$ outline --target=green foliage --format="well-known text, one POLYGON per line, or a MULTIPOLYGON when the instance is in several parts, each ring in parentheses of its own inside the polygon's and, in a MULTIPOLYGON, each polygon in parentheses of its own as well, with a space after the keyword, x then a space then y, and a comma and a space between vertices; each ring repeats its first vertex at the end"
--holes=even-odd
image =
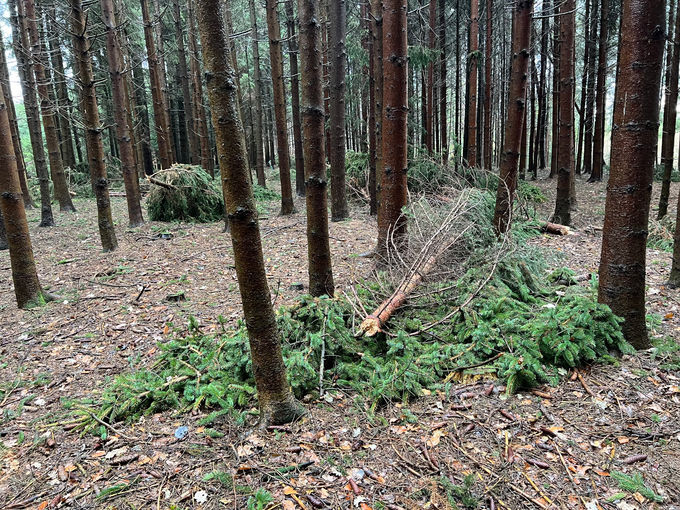
POLYGON ((220 221, 224 216, 224 204, 222 191, 219 185, 219 180, 212 179, 208 173, 198 166, 176 164, 170 168, 156 173, 152 178, 166 185, 152 184, 147 205, 150 219, 154 221, 170 222, 175 221, 184 221, 204 223, 220 221))
MULTIPOLYGON (((499 177, 497 174, 484 171, 477 169, 466 169, 466 177, 472 186, 490 191, 495 195, 498 187, 499 177)), ((547 198, 539 187, 524 180, 518 180, 517 195, 518 199, 523 202, 538 204, 546 202, 547 198)))
POLYGON ((260 488, 251 496, 249 498, 247 502, 247 510, 264 510, 268 504, 274 501, 273 496, 267 490, 260 488))
POLYGON ((275 201, 280 200, 281 196, 273 190, 266 188, 254 183, 253 186, 253 192, 255 200, 259 202, 262 201, 275 201))
MULTIPOLYGON (((662 182, 664 175, 664 165, 656 165, 654 169, 654 182, 662 182)), ((673 168, 671 174, 671 182, 680 182, 680 172, 677 168, 673 168)))
POLYGON ((459 508, 458 503, 462 504, 463 508, 476 509, 479 505, 479 500, 472 492, 475 478, 474 474, 467 474, 463 480, 463 485, 455 485, 447 477, 441 477, 439 481, 440 485, 444 488, 447 494, 447 498, 450 505, 455 509, 459 508))
POLYGON ((672 252, 674 247, 675 220, 668 214, 660 220, 652 219, 650 217, 649 226, 649 232, 647 242, 647 248, 668 252, 672 252))
POLYGON ((618 482, 619 488, 631 493, 639 493, 647 499, 654 502, 661 502, 665 499, 656 493, 645 485, 644 479, 642 474, 638 472, 634 472, 632 475, 628 475, 622 472, 616 471, 611 471, 611 477, 618 482))

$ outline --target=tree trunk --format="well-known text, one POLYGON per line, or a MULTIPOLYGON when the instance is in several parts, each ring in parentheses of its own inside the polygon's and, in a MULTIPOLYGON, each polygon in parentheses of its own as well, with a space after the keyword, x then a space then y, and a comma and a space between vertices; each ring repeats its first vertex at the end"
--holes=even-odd
POLYGON ((189 77, 189 70, 187 62, 184 40, 184 34, 180 4, 179 0, 173 0, 175 24, 175 35, 177 47, 178 63, 178 72, 181 86, 184 110, 184 125, 182 127, 188 135, 190 162, 195 165, 200 164, 200 142, 198 137, 193 128, 194 110, 191 93, 189 77))
POLYGON ((329 15, 330 86, 330 143, 331 151, 330 155, 331 179, 331 221, 341 221, 349 217, 349 212, 346 192, 345 171, 345 116, 345 95, 346 87, 345 78, 347 63, 347 56, 345 44, 347 28, 346 0, 335 0, 330 4, 329 15))
POLYGON ((376 43, 373 29, 375 22, 372 14, 371 0, 365 0, 365 16, 367 35, 367 47, 369 59, 368 70, 368 81, 369 93, 368 104, 369 108, 368 125, 369 162, 368 175, 369 207, 369 212, 371 216, 377 215, 378 208, 377 193, 377 137, 377 133, 378 125, 376 111, 377 107, 376 102, 376 43))
POLYGON ((29 57, 30 47, 27 31, 25 27, 25 18, 22 1, 9 0, 13 38, 13 47, 17 62, 18 73, 20 78, 33 156, 34 164, 40 187, 41 209, 41 220, 39 226, 46 227, 55 226, 51 204, 49 180, 49 174, 44 147, 37 96, 35 90, 35 80, 31 61, 29 57))
POLYGON ((497 192, 494 219, 494 229, 498 235, 504 234, 510 228, 510 224, 515 191, 517 187, 518 161, 521 151, 521 143, 526 126, 526 106, 527 80, 531 38, 531 24, 533 5, 533 0, 519 0, 516 4, 512 17, 513 21, 512 58, 509 97, 509 106, 505 126, 505 142, 500 170, 500 177, 497 192))
POLYGON ((121 52, 118 32, 119 28, 117 24, 114 11, 113 0, 101 0, 102 15, 107 35, 107 54, 111 78, 113 97, 114 117, 125 189, 130 228, 141 226, 144 222, 140 199, 139 183, 136 174, 134 149, 131 138, 131 127, 128 123, 128 111, 129 107, 124 80, 125 67, 123 61, 121 52))
POLYGON ((574 44, 575 18, 575 0, 563 0, 560 9, 560 46, 559 87, 559 125, 557 165, 557 192, 555 212, 553 216, 553 222, 567 225, 571 225, 572 197, 572 182, 574 178, 574 44))
POLYGON ((560 96, 560 24, 561 20, 559 2, 556 0, 553 3, 554 16, 553 27, 552 52, 553 58, 552 93, 552 120, 551 133, 552 137, 551 144, 551 160, 550 173, 549 177, 552 178, 556 176, 558 172, 559 136, 559 118, 560 96))
POLYGON ((493 0, 486 0, 486 23, 485 46, 485 92, 484 115, 484 137, 483 142, 484 168, 491 171, 492 167, 492 150, 491 146, 492 120, 492 84, 493 80, 492 73, 492 59, 493 11, 493 0))
POLYGON ((260 72, 260 63, 257 20, 254 0, 249 0, 249 4, 251 24, 251 32, 253 59, 253 79, 254 95, 253 100, 255 104, 255 120, 253 126, 256 151, 255 150, 256 162, 256 173, 259 186, 266 186, 265 173, 264 169, 265 161, 263 150, 263 105, 262 82, 260 72))
POLYGON ((50 99, 49 89, 50 83, 47 78, 45 68, 46 54, 43 50, 39 36, 37 24, 37 17, 34 0, 23 0, 26 19, 26 25, 31 45, 31 52, 36 83, 39 97, 49 161, 55 197, 59 203, 61 211, 70 212, 75 212, 75 208, 72 202, 65 175, 61 154, 54 107, 53 103, 50 99))
POLYGON ((591 175, 588 182, 601 182, 603 175, 604 151, 604 137, 606 88, 608 37, 609 0, 601 0, 600 13, 599 50, 598 51, 598 68, 596 86, 595 111, 596 109, 593 148, 593 165, 591 175))
POLYGON ((547 114, 548 110, 547 97, 547 77, 548 59, 549 23, 548 25, 550 9, 549 0, 544 0, 541 16, 542 16, 541 27, 541 70, 538 89, 538 102, 537 151, 538 156, 537 161, 537 168, 543 169, 546 168, 546 150, 547 114))
POLYGON ((380 201, 383 169, 383 139, 382 135, 383 129, 383 84, 384 80, 383 71, 383 0, 370 0, 370 15, 374 57, 373 61, 374 93, 375 119, 375 168, 374 191, 375 210, 374 215, 377 215, 381 205, 380 201))
POLYGON ((468 88, 467 115, 467 149, 466 158, 468 167, 476 167, 478 164, 477 157, 477 97, 479 37, 479 16, 478 12, 479 6, 479 0, 470 0, 470 17, 468 50, 468 88))
POLYGON ((178 161, 178 156, 174 140, 173 124, 171 118, 172 111, 170 107, 170 96, 168 90, 165 57, 166 53, 164 45, 163 32, 163 14, 165 10, 161 10, 161 6, 159 0, 153 0, 155 23, 152 23, 156 40, 156 55, 158 63, 157 68, 161 86, 161 96, 164 106, 164 114, 166 118, 165 122, 168 127, 168 138, 171 157, 173 163, 178 161))
POLYGON ((75 64, 75 74, 81 89, 81 109, 83 116, 91 182, 92 188, 96 198, 99 233, 104 253, 114 251, 118 246, 112 216, 105 158, 102 137, 102 127, 100 121, 95 86, 95 78, 92 66, 90 52, 91 42, 88 38, 86 23, 87 17, 80 0, 70 0, 71 10, 70 14, 75 64))
POLYGON ((588 65, 587 75, 585 108, 584 119, 584 147, 583 174, 592 174, 593 144, 594 118, 595 87, 596 75, 596 57, 595 52, 596 46, 595 41, 597 34, 597 12, 599 9, 599 0, 593 0, 593 8, 591 16, 590 25, 588 65))
MULTIPOLYGON (((434 148, 434 63, 431 59, 427 65, 426 109, 423 121, 425 137, 425 144, 427 151, 431 154, 434 148)), ((436 19, 437 0, 429 0, 429 23, 427 27, 428 41, 428 48, 433 54, 436 48, 436 19)))
POLYGON ((298 0, 300 26, 300 52, 302 76, 302 109, 306 178, 307 231, 309 270, 309 291, 312 296, 334 295, 334 286, 328 228, 327 195, 327 183, 325 165, 324 125, 325 121, 324 109, 323 74, 321 51, 321 42, 320 9, 319 0, 298 0))
MULTIPOLYGON (((7 106, 4 101, 4 91, 0 92, 0 213, 10 254, 10 261, 15 294, 19 308, 25 308, 38 303, 44 296, 37 274, 18 174, 14 150, 12 142, 7 106)), ((0 85, 3 90, 4 86, 0 85)))
POLYGON ((448 154, 449 150, 448 137, 447 108, 447 54, 448 50, 446 40, 446 0, 439 0, 439 45, 441 53, 440 58, 440 77, 439 96, 440 134, 442 157, 442 161, 445 166, 448 162, 448 154))
POLYGON ((296 192, 298 196, 305 197, 305 171, 302 134, 300 111, 300 94, 299 79, 298 56, 299 50, 296 32, 296 20, 294 12, 293 0, 285 0, 286 15, 287 19, 288 42, 288 46, 290 62, 291 82, 291 104, 293 128, 296 180, 296 192))
POLYGON ((140 127, 139 136, 141 143, 142 160, 145 175, 152 175, 154 172, 154 167, 151 147, 149 113, 144 76, 140 62, 135 62, 132 66, 132 82, 138 110, 137 109, 140 127))
POLYGON ((169 168, 173 162, 172 150, 170 142, 170 129, 166 113, 160 65, 157 55, 156 46, 153 27, 151 23, 148 4, 148 0, 140 0, 144 27, 145 42, 147 51, 151 92, 153 105, 153 109, 160 165, 162 169, 169 168))
POLYGON ((672 45, 672 61, 670 71, 669 87, 665 102, 663 126, 662 149, 661 157, 664 170, 657 219, 661 219, 667 214, 670 191, 670 185, 674 160, 674 153, 676 129, 676 124, 678 93, 678 83, 680 63, 680 15, 676 15, 674 37, 671 35, 672 45))
POLYGON ((281 43, 280 22, 277 7, 277 0, 267 0, 267 21, 269 40, 270 56, 272 72, 272 80, 278 154, 282 204, 280 214, 285 215, 294 213, 294 206, 290 174, 290 157, 289 150, 287 117, 285 97, 285 87, 283 65, 283 59, 281 43))
POLYGON ((408 68, 407 43, 407 0, 383 0, 383 53, 389 57, 383 61, 383 98, 384 102, 382 126, 383 158, 383 169, 381 179, 381 202, 378 215, 378 253, 384 257, 389 253, 393 241, 397 249, 401 249, 405 243, 407 223, 406 218, 402 213, 402 208, 407 202, 407 120, 408 108, 407 85, 408 68))
POLYGON ((626 340, 638 349, 648 348, 650 344, 646 327, 645 300, 645 278, 647 231, 659 121, 659 93, 665 35, 665 0, 623 0, 621 40, 612 135, 612 151, 611 172, 607 190, 601 259, 599 271, 599 301, 609 305, 615 314, 624 318, 623 330, 626 340))
POLYGON ((229 44, 222 23, 221 0, 197 0, 198 27, 201 33, 203 61, 206 69, 208 95, 216 136, 223 191, 230 223, 235 264, 243 306, 260 409, 261 426, 286 424, 304 415, 304 408, 295 400, 287 381, 279 334, 268 285, 257 215, 257 209, 250 182, 245 138, 239 112, 236 94, 235 75, 229 61, 229 44))

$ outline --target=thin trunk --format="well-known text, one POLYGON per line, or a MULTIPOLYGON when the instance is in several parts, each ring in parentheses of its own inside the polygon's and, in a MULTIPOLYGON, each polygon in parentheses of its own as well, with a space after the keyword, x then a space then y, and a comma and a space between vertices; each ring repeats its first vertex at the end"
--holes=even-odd
MULTIPOLYGON (((426 115, 424 119, 425 145, 430 155, 434 149, 434 61, 430 60, 427 66, 427 98, 425 111, 426 115)), ((429 23, 427 27, 428 41, 428 47, 433 54, 436 47, 436 19, 437 0, 429 0, 429 23)))
POLYGON ((553 3, 554 12, 552 49, 553 61, 552 92, 552 122, 551 133, 552 137, 551 144, 551 160, 550 173, 549 177, 552 178, 556 176, 558 172, 559 138, 559 116, 560 94, 560 24, 561 20, 559 2, 556 0, 553 3))
POLYGON ((132 66, 132 78, 131 82, 135 91, 135 96, 138 109, 138 116, 140 120, 140 137, 143 167, 145 175, 151 175, 155 172, 151 147, 149 113, 144 76, 140 61, 132 66))
POLYGON ((346 84, 345 79, 347 63, 347 56, 345 43, 347 30, 346 0, 335 0, 330 4, 329 15, 330 87, 330 140, 331 152, 329 156, 331 171, 331 221, 341 221, 349 217, 349 211, 346 192, 345 165, 345 128, 346 124, 345 101, 346 84))
POLYGON ((604 137, 606 94, 607 59, 608 47, 608 32, 609 0, 601 0, 600 13, 600 24, 598 58, 598 71, 597 75, 595 107, 596 111, 595 121, 593 151, 593 166, 591 175, 588 182, 600 182, 603 176, 604 154, 604 137))
POLYGON ((479 24, 479 0, 470 0, 470 18, 468 48, 468 81, 467 120, 467 148, 466 159, 468 167, 475 167, 478 165, 477 144, 477 100, 478 76, 479 24))
POLYGON ((547 113, 548 109, 547 98, 547 71, 548 65, 549 17, 550 9, 549 0, 544 0, 542 12, 541 31, 541 70, 538 89, 538 102, 537 151, 538 155, 537 164, 537 168, 544 169, 546 166, 546 152, 547 146, 546 142, 547 126, 547 113))
POLYGON ((92 188, 96 198, 99 233, 104 253, 114 251, 118 245, 112 216, 106 165, 102 137, 102 127, 100 122, 95 85, 95 78, 92 66, 90 51, 91 43, 87 31, 87 17, 80 0, 70 0, 71 12, 70 12, 75 64, 75 75, 79 83, 81 99, 80 104, 83 116, 91 182, 92 188))
POLYGON ((6 239, 9 249, 11 268, 15 294, 19 308, 25 308, 33 304, 37 304, 45 297, 39 281, 35 264, 19 179, 14 150, 12 142, 7 106, 4 101, 4 86, 0 85, 0 111, 0 219, 3 223, 6 239))
POLYGON ((197 0, 198 27, 201 33, 203 61, 205 65, 210 106, 216 132, 219 164, 222 175, 222 186, 231 227, 231 233, 236 270, 249 339, 252 362, 260 409, 261 426, 285 424, 299 418, 304 412, 304 408, 295 400, 287 380, 280 339, 268 284, 258 221, 257 209, 249 176, 245 138, 238 108, 236 78, 229 60, 229 43, 222 24, 221 0, 197 0))
POLYGON ((50 83, 47 78, 45 69, 46 55, 41 44, 37 24, 37 17, 34 0, 23 0, 26 19, 26 25, 31 45, 31 52, 36 83, 39 97, 46 143, 48 151, 48 156, 55 197, 59 203, 61 211, 70 212, 76 212, 70 195, 62 161, 54 106, 49 93, 50 83))
POLYGON ((295 212, 290 174, 290 152, 288 140, 288 133, 285 84, 284 80, 283 59, 279 17, 277 6, 277 0, 267 0, 267 19, 272 77, 272 81, 277 144, 282 203, 280 212, 282 216, 295 212))
POLYGON ((319 0, 298 0, 300 24, 300 51, 302 78, 302 117, 303 125, 306 177, 307 233, 309 269, 309 291, 313 296, 334 295, 334 286, 329 239, 327 203, 327 185, 325 157, 324 128, 325 121, 321 45, 320 7, 319 0))
POLYGON ((260 71, 260 61, 258 35, 257 23, 257 19, 254 0, 249 0, 249 4, 251 25, 251 34, 253 57, 253 79, 254 95, 253 100, 255 104, 255 120, 253 124, 256 162, 256 173, 259 186, 266 186, 265 172, 264 168, 265 160, 263 149, 264 142, 263 137, 263 104, 262 83, 260 71))
POLYGON ((513 25, 512 58, 509 97, 509 106, 505 126, 505 142, 500 170, 500 177, 497 192, 494 219, 494 229, 498 235, 503 234, 510 228, 510 224, 515 191, 517 187, 518 161, 521 151, 521 143, 526 123, 526 107, 527 79, 530 50, 530 40, 533 0, 519 0, 512 12, 513 25))
POLYGON ((30 47, 27 30, 25 28, 25 19, 22 1, 9 0, 13 38, 13 47, 17 62, 17 66, 21 84, 34 164, 39 182, 41 203, 41 216, 40 227, 55 226, 51 204, 49 174, 44 147, 37 96, 35 90, 35 80, 31 61, 29 57, 30 47))
MULTIPOLYGON (((585 41, 584 48, 583 69, 581 83, 581 93, 579 113, 579 118, 578 139, 576 143, 577 153, 575 163, 575 169, 576 175, 580 175, 582 171, 582 161, 584 136, 585 118, 586 98, 588 87, 589 58, 590 54, 589 48, 591 44, 590 33, 590 26, 592 22, 591 7, 594 0, 585 0, 586 6, 584 24, 584 35, 585 41)), ((597 9, 594 6, 593 13, 597 9)))
POLYGON ((375 194, 376 210, 375 215, 377 215, 381 205, 380 200, 383 170, 384 166, 383 161, 383 84, 384 80, 383 67, 383 0, 370 0, 371 18, 371 27, 373 40, 374 60, 373 64, 374 74, 374 94, 375 116, 375 145, 376 149, 375 168, 375 194))
POLYGON ((171 119, 170 98, 167 83, 165 56, 166 55, 163 36, 163 12, 159 0, 153 0, 155 22, 153 26, 156 39, 156 55, 158 62, 158 74, 161 86, 161 96, 164 106, 165 122, 168 127, 168 138, 171 157, 173 162, 179 161, 174 141, 173 124, 171 119))
POLYGON ((491 147, 492 119, 492 85, 493 81, 492 72, 492 59, 493 11, 493 0, 486 0, 486 23, 485 46, 485 92, 484 115, 484 139, 483 144, 484 164, 484 168, 488 170, 492 170, 492 151, 491 147))
POLYGON ((407 55, 407 0, 383 0, 383 53, 389 57, 383 61, 383 82, 384 104, 382 122, 383 163, 384 167, 381 178, 381 202, 378 215, 378 253, 385 256, 391 251, 390 247, 395 246, 397 250, 402 249, 406 241, 407 221, 401 210, 407 204, 407 115, 408 109, 407 78, 408 74, 407 55))
MULTIPOLYGON (((522 123, 522 132, 520 146, 519 169, 519 178, 522 180, 526 180, 527 158, 527 149, 528 131, 527 127, 528 119, 528 108, 526 107, 527 99, 526 95, 523 100, 524 102, 524 107, 522 123)), ((528 85, 527 87, 527 95, 528 93, 528 85)))
POLYGON ((290 63, 291 81, 291 104, 293 131, 295 160, 296 180, 296 194, 301 197, 305 196, 305 171, 302 133, 300 111, 300 95, 298 59, 299 48, 296 31, 296 21, 293 0, 285 0, 285 5, 287 22, 288 40, 288 47, 290 63))
POLYGON ((177 47, 178 61, 178 73, 181 86, 184 110, 184 116, 185 124, 183 128, 186 132, 188 136, 190 159, 191 163, 195 165, 200 164, 200 142, 193 128, 194 110, 192 99, 189 76, 189 71, 184 40, 184 32, 182 19, 180 3, 180 0, 173 0, 175 24, 175 34, 177 47))
POLYGON ((445 166, 448 162, 448 154, 449 150, 448 139, 447 106, 447 60, 446 17, 446 0, 439 0, 439 45, 441 53, 440 58, 440 68, 439 105, 440 109, 439 114, 440 134, 442 157, 445 166))
POLYGON ((584 156, 583 169, 584 174, 592 174, 593 145, 594 115, 596 71, 596 48, 597 24, 596 20, 599 9, 599 0, 593 0, 593 10, 591 14, 589 44, 588 69, 587 76, 588 74, 584 117, 585 119, 584 131, 584 148, 583 152, 584 156))
POLYGON ((665 35, 665 0, 623 0, 620 49, 612 137, 611 173, 607 189, 601 260, 599 271, 599 301, 610 306, 613 312, 625 320, 622 326, 625 339, 635 347, 641 349, 650 347, 646 325, 645 302, 645 281, 647 230, 659 123, 659 93, 665 35))
POLYGON ((376 22, 373 15, 373 9, 371 0, 365 0, 366 4, 366 27, 368 31, 367 38, 367 42, 369 58, 368 82, 369 90, 369 110, 368 131, 369 153, 368 185, 369 195, 369 211, 371 216, 377 215, 378 209, 377 182, 378 129, 376 83, 376 71, 377 49, 376 38, 374 32, 374 26, 376 22))
POLYGON ((138 179, 136 174, 134 149, 131 137, 131 127, 128 123, 128 101, 124 78, 125 68, 120 50, 119 29, 115 16, 113 0, 101 0, 102 15, 107 35, 107 54, 113 94, 114 117, 125 189, 130 227, 137 227, 144 223, 138 179))

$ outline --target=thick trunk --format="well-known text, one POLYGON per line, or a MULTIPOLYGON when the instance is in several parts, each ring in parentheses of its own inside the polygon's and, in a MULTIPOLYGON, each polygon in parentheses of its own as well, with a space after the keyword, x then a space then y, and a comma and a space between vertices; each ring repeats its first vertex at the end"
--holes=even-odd
POLYGON ((668 92, 666 96, 664 114, 661 158, 664 169, 658 215, 656 219, 661 219, 667 214, 670 191, 670 185, 674 159, 674 153, 676 129, 677 106, 678 96, 678 83, 680 63, 680 13, 676 16, 674 37, 670 38, 673 42, 672 46, 672 61, 669 73, 670 72, 668 92))
POLYGON ((91 42, 88 38, 86 23, 87 17, 80 0, 70 0, 71 11, 70 13, 75 63, 75 75, 80 85, 81 105, 89 164, 91 183, 96 199, 99 232, 103 251, 108 252, 114 251, 117 247, 117 242, 111 209, 106 166, 102 137, 102 127, 100 121, 95 86, 95 80, 90 53, 91 42))
POLYGON ((560 45, 559 88, 559 116, 557 170, 557 191, 555 212, 553 216, 553 222, 565 225, 570 225, 573 198, 572 187, 574 176, 574 44, 575 18, 575 0, 563 0, 560 9, 560 45))
POLYGON ((334 285, 329 240, 327 202, 327 184, 325 162, 324 124, 325 124, 322 62, 321 57, 321 42, 320 9, 319 0, 299 0, 300 36, 300 51, 302 78, 302 117, 303 125, 306 178, 307 229, 309 272, 309 291, 313 296, 334 295, 334 285))
POLYGON ((279 16, 277 6, 277 0, 267 0, 267 20, 272 77, 275 122, 278 154, 282 204, 280 214, 285 215, 294 213, 294 206, 290 174, 290 152, 288 140, 288 132, 284 75, 282 47, 279 16))
POLYGON ((43 292, 38 279, 19 180, 14 150, 12 143, 7 107, 4 101, 4 92, 0 91, 0 221, 4 221, 5 236, 9 248, 11 268, 15 294, 19 308, 24 308, 40 301, 43 296, 43 292))
POLYGON ((294 9, 293 0, 286 0, 285 4, 287 20, 288 40, 288 45, 290 62, 291 80, 291 104, 293 128, 294 146, 296 178, 296 194, 301 197, 305 196, 305 171, 302 132, 300 110, 300 95, 298 57, 299 52, 296 31, 296 21, 294 13, 294 9))
POLYGON ((408 108, 407 85, 408 67, 407 44, 407 0, 383 0, 383 52, 387 57, 383 62, 383 97, 384 103, 382 120, 383 168, 381 179, 381 202, 378 217, 378 253, 385 257, 393 245, 400 250, 406 241, 407 221, 401 210, 407 204, 407 120, 408 108))
POLYGON ((128 123, 128 117, 129 107, 124 78, 125 69, 120 48, 119 34, 114 11, 113 0, 101 0, 102 15, 107 35, 107 54, 112 85, 114 117, 125 189, 129 220, 129 226, 134 227, 141 226, 144 222, 140 199, 139 183, 136 173, 134 148, 131 137, 131 127, 128 123))
POLYGON ((607 190, 601 259, 599 271, 599 301, 610 306, 615 314, 624 318, 623 329, 625 338, 636 348, 648 348, 650 344, 646 327, 645 300, 645 281, 647 230, 659 123, 659 94, 665 34, 665 0, 624 0, 621 27, 621 46, 619 59, 612 136, 611 172, 607 190))
POLYGON ((30 47, 27 31, 25 27, 25 18, 22 1, 9 0, 13 38, 13 47, 17 60, 18 73, 20 78, 33 156, 34 165, 39 182, 41 203, 41 216, 40 227, 55 226, 51 204, 49 177, 49 172, 44 147, 37 96, 35 90, 35 80, 31 62, 29 57, 30 47))
POLYGON ((478 77, 479 21, 478 7, 479 0, 470 0, 470 18, 468 48, 468 81, 467 120, 467 147, 466 158, 468 167, 475 167, 478 165, 477 156, 477 99, 478 77))
POLYGON ((491 146, 492 120, 492 46, 493 24, 493 0, 486 0, 486 23, 485 46, 485 86, 484 119, 483 147, 484 161, 484 168, 491 171, 492 167, 492 150, 491 146))
POLYGON ((45 69, 46 55, 41 44, 37 24, 37 17, 34 0, 23 0, 26 25, 31 46, 31 52, 33 63, 33 68, 39 97, 46 143, 48 151, 48 156, 55 197, 59 203, 61 211, 76 212, 70 195, 62 161, 54 106, 49 93, 50 83, 47 78, 45 69))
POLYGON ((593 165, 589 182, 598 182, 602 180, 603 175, 604 153, 604 136, 606 89, 608 38, 609 0, 601 0, 600 13, 600 24, 598 58, 598 68, 596 84, 595 103, 595 122, 593 148, 593 165))
POLYGON ((200 141, 193 128, 194 110, 190 86, 189 75, 189 69, 187 63, 186 51, 184 41, 184 32, 181 11, 180 0, 173 0, 175 28, 175 35, 177 47, 178 63, 178 73, 181 86, 184 110, 184 124, 182 127, 187 134, 189 146, 189 158, 192 164, 196 165, 200 163, 200 141))
POLYGON ((254 134, 256 169, 257 180, 260 186, 266 186, 264 164, 265 166, 263 131, 263 104, 262 83, 260 71, 260 63, 257 20, 254 0, 249 0, 249 4, 251 25, 251 33, 253 57, 253 91, 254 95, 253 100, 255 104, 255 118, 252 126, 254 134))
POLYGON ((229 63, 229 44, 222 23, 220 0, 197 0, 199 29, 201 33, 203 61, 206 69, 208 95, 216 136, 223 191, 230 223, 235 264, 243 306, 260 409, 260 419, 263 426, 284 424, 292 421, 304 414, 304 408, 295 400, 287 381, 280 340, 268 285, 257 215, 257 210, 250 181, 245 138, 239 114, 234 72, 229 63))
POLYGON ((347 62, 347 56, 345 44, 347 28, 346 0, 335 0, 330 4, 329 15, 330 86, 330 142, 331 152, 329 156, 331 171, 331 221, 341 221, 349 217, 349 212, 346 192, 345 171, 345 145, 346 141, 345 132, 345 95, 346 85, 345 78, 347 62))
POLYGON ((533 0, 519 0, 513 10, 513 25, 512 56, 508 110, 505 126, 505 141, 500 169, 500 177, 497 192, 494 219, 494 229, 498 235, 507 232, 510 226, 514 196, 517 186, 518 164, 521 151, 521 140, 525 140, 527 79, 530 50, 531 19, 533 7, 533 0))

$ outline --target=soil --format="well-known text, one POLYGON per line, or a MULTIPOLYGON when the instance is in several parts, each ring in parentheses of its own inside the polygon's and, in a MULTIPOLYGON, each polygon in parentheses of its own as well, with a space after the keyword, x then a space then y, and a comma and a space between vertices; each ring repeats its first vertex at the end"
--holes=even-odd
MULTIPOLYGON (((0 508, 221 509, 369 508, 442 509, 458 507, 479 508, 567 508, 582 509, 680 508, 680 372, 650 350, 574 373, 558 386, 506 397, 501 386, 486 382, 456 386, 451 395, 433 393, 407 403, 393 403, 374 412, 355 395, 332 389, 319 401, 307 402, 308 417, 290 426, 264 430, 223 419, 211 426, 225 435, 213 440, 198 423, 205 414, 175 415, 170 411, 149 416, 136 423, 107 425, 107 439, 74 431, 65 404, 76 399, 94 398, 111 377, 153 360, 159 344, 194 315, 206 333, 218 328, 220 315, 233 325, 241 314, 230 240, 219 225, 149 223, 139 229, 126 229, 124 198, 112 198, 120 249, 112 254, 100 253, 93 200, 76 200, 77 214, 57 214, 57 228, 38 229, 39 211, 29 211, 31 233, 42 284, 60 299, 29 311, 16 310, 7 251, 0 256, 0 328, 0 508), (643 477, 646 488, 621 486, 619 473, 643 477), (266 489, 274 502, 255 504, 257 489, 266 489), (222 483, 204 477, 218 471, 233 477, 222 483), (179 426, 189 428, 184 440, 174 437, 179 426)), ((292 302, 307 289, 304 202, 298 201, 296 214, 280 218, 276 202, 268 204, 261 223, 272 299, 278 305, 292 302)), ((577 181, 578 206, 572 236, 540 236, 534 242, 565 255, 560 263, 583 275, 597 271, 606 185, 577 181)), ((337 289, 341 290, 373 269, 372 259, 356 256, 372 249, 376 234, 375 221, 357 208, 350 220, 331 224, 331 245, 337 289)), ((670 270, 670 253, 648 250, 648 308, 659 318, 653 321, 653 335, 677 341, 680 329, 678 291, 663 286, 670 270)), ((554 181, 544 178, 537 183, 549 198, 537 211, 548 220, 554 203, 554 181)), ((679 187, 674 183, 670 202, 676 205, 679 187)))

